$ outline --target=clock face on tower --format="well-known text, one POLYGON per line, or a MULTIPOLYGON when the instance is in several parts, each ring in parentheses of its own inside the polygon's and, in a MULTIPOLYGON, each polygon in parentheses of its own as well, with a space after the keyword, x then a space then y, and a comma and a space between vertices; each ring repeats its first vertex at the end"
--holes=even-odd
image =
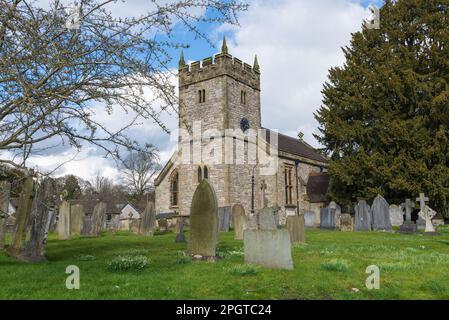
POLYGON ((242 118, 240 122, 240 127, 243 132, 246 132, 250 127, 249 122, 247 118, 242 118))

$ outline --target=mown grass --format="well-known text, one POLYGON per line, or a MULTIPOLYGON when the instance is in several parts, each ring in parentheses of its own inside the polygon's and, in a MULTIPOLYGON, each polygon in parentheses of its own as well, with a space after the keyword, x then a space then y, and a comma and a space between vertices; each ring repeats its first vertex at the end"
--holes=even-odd
POLYGON ((449 229, 442 229, 442 236, 406 235, 387 233, 345 233, 308 229, 306 235, 308 244, 292 247, 295 270, 273 270, 244 264, 243 242, 233 239, 233 232, 220 234, 218 253, 220 259, 216 262, 196 261, 185 255, 186 244, 174 242, 175 235, 171 233, 158 235, 151 238, 124 233, 104 234, 98 238, 80 237, 67 241, 58 241, 55 235, 51 235, 47 247, 48 262, 36 264, 19 262, 0 252, 0 299, 7 299, 449 299, 449 229), (368 290, 365 286, 366 268, 371 265, 379 266, 381 273, 381 290, 368 290), (68 265, 76 265, 80 268, 81 290, 68 290, 65 286, 66 277, 65 270, 68 265), (108 271, 108 263, 122 256, 136 262, 137 269, 121 270, 122 264, 118 262, 118 272, 108 271), (142 269, 138 261, 149 261, 142 269))

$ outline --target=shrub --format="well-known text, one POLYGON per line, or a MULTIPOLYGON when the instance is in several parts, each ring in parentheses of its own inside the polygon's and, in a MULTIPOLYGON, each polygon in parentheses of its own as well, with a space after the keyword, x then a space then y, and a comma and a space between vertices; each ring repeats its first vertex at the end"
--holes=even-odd
POLYGON ((127 255, 129 256, 119 256, 111 260, 107 264, 107 269, 114 272, 129 271, 140 271, 144 269, 148 266, 149 262, 148 258, 144 256, 133 256, 127 255))
POLYGON ((321 268, 325 270, 329 271, 346 272, 350 270, 350 268, 349 264, 346 260, 340 259, 333 259, 329 261, 321 264, 321 268))
POLYGON ((178 251, 177 256, 176 264, 187 264, 191 262, 192 260, 192 258, 184 252, 182 251, 178 251))
POLYGON ((260 271, 260 267, 253 265, 247 264, 245 265, 235 265, 225 269, 227 272, 233 275, 245 276, 250 275, 257 275, 260 271))

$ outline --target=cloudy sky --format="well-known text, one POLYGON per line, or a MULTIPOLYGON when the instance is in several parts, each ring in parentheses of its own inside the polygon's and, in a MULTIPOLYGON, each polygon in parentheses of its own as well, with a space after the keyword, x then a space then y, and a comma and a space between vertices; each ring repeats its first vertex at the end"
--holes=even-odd
MULTIPOLYGON (((312 135, 318 129, 313 114, 321 105, 321 90, 330 67, 340 65, 344 62, 341 47, 348 44, 352 33, 361 30, 362 20, 369 17, 368 5, 381 5, 382 0, 250 0, 250 9, 241 15, 239 27, 220 25, 208 26, 204 31, 209 34, 216 47, 212 49, 205 41, 195 40, 181 29, 178 33, 179 41, 188 41, 191 46, 185 53, 186 59, 190 61, 202 59, 218 52, 223 35, 226 35, 231 54, 251 64, 257 53, 261 70, 262 104, 262 125, 296 137, 299 130, 305 134, 305 140, 313 145, 318 146, 312 135)), ((105 159, 94 147, 86 147, 78 153, 74 150, 65 148, 50 150, 44 154, 32 157, 29 162, 29 166, 37 166, 44 170, 51 170, 63 162, 73 159, 55 171, 57 175, 74 174, 88 180, 99 170, 106 176, 116 180, 120 179, 120 173, 111 159, 105 159)), ((169 136, 149 120, 134 128, 131 134, 146 142, 154 143, 160 150, 162 163, 167 161, 176 148, 176 132, 169 136)), ((125 0, 124 3, 117 2, 112 9, 122 15, 140 14, 145 8, 149 0, 125 0)), ((116 111, 110 116, 105 116, 105 123, 112 127, 120 125, 127 115, 116 111)), ((164 120, 173 131, 177 129, 176 115, 165 115, 164 120)), ((173 52, 173 67, 177 64, 179 52, 173 52)), ((38 0, 44 5, 49 0, 38 0)), ((100 108, 97 115, 103 116, 100 108)))

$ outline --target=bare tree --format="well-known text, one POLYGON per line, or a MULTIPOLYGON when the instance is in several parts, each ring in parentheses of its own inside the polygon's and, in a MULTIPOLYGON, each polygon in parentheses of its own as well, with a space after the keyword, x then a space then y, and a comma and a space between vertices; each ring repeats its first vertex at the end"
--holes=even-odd
POLYGON ((128 137, 126 131, 143 119, 150 119, 167 130, 160 118, 162 112, 177 113, 178 109, 174 88, 170 80, 172 76, 170 50, 187 46, 173 40, 174 26, 180 24, 197 37, 208 40, 207 36, 198 29, 198 23, 210 23, 217 22, 237 24, 237 12, 247 9, 247 5, 236 0, 198 0, 148 1, 148 12, 143 12, 140 16, 124 18, 114 16, 110 11, 113 0, 80 0, 78 10, 79 16, 74 18, 58 0, 54 0, 49 9, 40 8, 33 0, 0 0, 0 161, 18 167, 23 166, 30 155, 52 147, 56 144, 68 144, 79 149, 86 144, 94 145, 104 151, 105 155, 121 159, 120 155, 123 150, 146 151, 136 141, 128 137), (118 109, 135 115, 134 119, 117 130, 111 130, 103 119, 95 118, 95 112, 99 106, 110 114, 118 109), (5 151, 14 155, 12 160, 3 155, 5 151), (206 10, 212 14, 203 15, 206 10))
POLYGON ((159 155, 157 149, 150 145, 146 145, 145 151, 131 151, 123 162, 123 177, 124 183, 133 195, 141 196, 150 191, 152 187, 154 177, 160 170, 159 155))

